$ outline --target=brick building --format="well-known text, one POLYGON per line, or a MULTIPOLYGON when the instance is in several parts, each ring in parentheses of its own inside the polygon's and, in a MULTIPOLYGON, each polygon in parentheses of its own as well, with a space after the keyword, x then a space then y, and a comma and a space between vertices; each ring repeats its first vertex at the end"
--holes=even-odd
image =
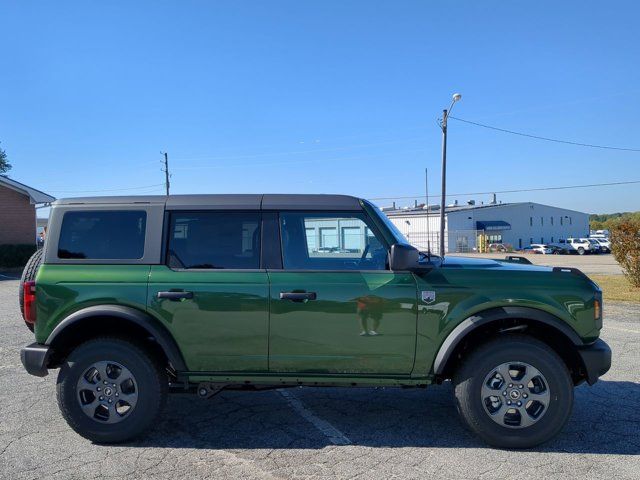
POLYGON ((0 244, 36 244, 36 205, 41 205, 53 202, 55 198, 40 191, 20 183, 5 176, 0 175, 0 244))

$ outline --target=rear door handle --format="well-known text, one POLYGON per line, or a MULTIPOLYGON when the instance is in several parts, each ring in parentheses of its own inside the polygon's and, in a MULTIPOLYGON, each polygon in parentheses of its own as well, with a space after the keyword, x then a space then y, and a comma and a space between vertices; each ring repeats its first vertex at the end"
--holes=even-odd
POLYGON ((317 296, 316 292, 280 292, 280 300, 289 300, 295 302, 302 302, 310 300, 316 300, 317 296))
POLYGON ((192 299, 194 295, 193 296, 193 292, 185 291, 160 291, 156 294, 158 299, 168 299, 172 301, 176 301, 184 299, 192 299))

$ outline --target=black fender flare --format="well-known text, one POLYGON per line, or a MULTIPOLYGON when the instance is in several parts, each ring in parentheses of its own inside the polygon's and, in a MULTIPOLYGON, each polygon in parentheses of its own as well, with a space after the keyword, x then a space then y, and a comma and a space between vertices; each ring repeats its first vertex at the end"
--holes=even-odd
POLYGON ((63 333, 68 328, 79 323, 88 318, 101 316, 116 317, 129 322, 133 323, 147 331, 155 340, 162 349, 176 371, 181 372, 188 370, 181 352, 177 344, 172 336, 166 328, 157 320, 148 314, 134 308, 120 305, 97 305, 83 308, 69 315, 59 322, 48 337, 45 343, 47 345, 52 345, 63 333))
POLYGON ((571 341, 576 346, 585 346, 576 331, 567 324, 555 316, 547 312, 535 308, 525 307, 508 307, 502 307, 492 308, 478 313, 466 319, 456 326, 446 338, 438 351, 433 367, 433 371, 435 375, 442 375, 450 357, 462 340, 472 331, 484 325, 497 320, 514 319, 530 320, 542 323, 552 327, 556 329, 571 341))

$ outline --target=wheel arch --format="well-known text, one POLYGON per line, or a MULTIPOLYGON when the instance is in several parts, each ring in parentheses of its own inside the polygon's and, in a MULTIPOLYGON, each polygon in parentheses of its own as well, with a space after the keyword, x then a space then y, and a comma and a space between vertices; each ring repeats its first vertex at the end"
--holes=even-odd
POLYGON ((180 349, 169 331, 159 321, 148 314, 135 308, 121 305, 96 305, 81 309, 69 315, 59 322, 47 338, 45 344, 51 346, 53 353, 51 363, 55 365, 59 364, 68 354, 70 350, 86 339, 105 334, 129 334, 148 339, 156 351, 164 356, 176 372, 188 371, 180 349))
POLYGON ((528 334, 546 343, 558 353, 570 370, 575 384, 580 383, 586 376, 583 362, 578 352, 578 347, 585 346, 577 332, 563 321, 550 313, 530 307, 500 307, 486 310, 475 314, 457 325, 447 337, 439 349, 433 365, 433 373, 438 379, 450 378, 454 371, 460 359, 470 350, 498 334, 517 332, 528 334))

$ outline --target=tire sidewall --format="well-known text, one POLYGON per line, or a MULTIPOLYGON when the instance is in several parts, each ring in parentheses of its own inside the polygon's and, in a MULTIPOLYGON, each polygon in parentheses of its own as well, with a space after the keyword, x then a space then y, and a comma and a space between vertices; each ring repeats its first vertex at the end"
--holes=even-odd
POLYGON ((570 416, 573 402, 573 385, 568 371, 564 363, 557 354, 544 346, 529 342, 516 341, 504 344, 498 349, 486 349, 479 355, 473 357, 472 365, 466 364, 465 373, 456 386, 456 393, 458 408, 468 426, 490 444, 494 446, 510 448, 528 448, 547 441, 562 429, 570 416), (546 379, 551 396, 547 410, 537 422, 526 428, 511 428, 500 425, 492 420, 484 407, 481 394, 482 384, 487 375, 498 366, 508 362, 521 362, 529 364, 539 370, 546 379), (466 396, 461 403, 459 395, 466 396))
POLYGON ((98 443, 108 443, 125 441, 134 438, 150 427, 163 406, 166 395, 166 387, 160 379, 158 369, 151 356, 134 345, 124 341, 104 339, 87 342, 72 352, 61 368, 57 383, 58 402, 63 415, 71 427, 82 436, 98 443), (88 417, 81 409, 76 390, 78 380, 91 365, 100 361, 112 361, 127 367, 137 382, 138 398, 134 409, 120 422, 113 424, 106 424, 88 417))

